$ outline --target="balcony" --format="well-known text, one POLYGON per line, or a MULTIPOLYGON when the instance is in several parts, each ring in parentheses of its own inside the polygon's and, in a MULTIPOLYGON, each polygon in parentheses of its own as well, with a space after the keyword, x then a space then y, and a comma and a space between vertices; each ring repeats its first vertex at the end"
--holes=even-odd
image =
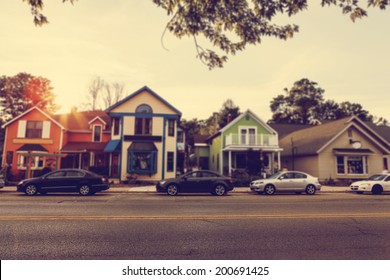
POLYGON ((277 147, 278 145, 278 138, 276 135, 266 134, 241 134, 243 135, 235 134, 230 134, 225 137, 224 149, 226 147, 277 147))

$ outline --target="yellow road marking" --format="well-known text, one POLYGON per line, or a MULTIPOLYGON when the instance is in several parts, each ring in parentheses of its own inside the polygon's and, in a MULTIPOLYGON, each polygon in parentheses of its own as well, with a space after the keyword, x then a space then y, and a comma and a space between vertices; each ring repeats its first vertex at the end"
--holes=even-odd
POLYGON ((0 216, 0 221, 25 221, 48 220, 217 220, 262 219, 327 219, 350 218, 390 218, 390 213, 361 213, 363 214, 349 213, 343 214, 254 214, 232 215, 202 215, 180 216, 0 216))

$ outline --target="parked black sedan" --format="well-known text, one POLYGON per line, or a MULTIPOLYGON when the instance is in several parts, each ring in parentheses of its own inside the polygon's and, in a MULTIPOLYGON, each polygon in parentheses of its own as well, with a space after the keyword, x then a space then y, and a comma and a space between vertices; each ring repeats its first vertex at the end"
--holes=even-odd
POLYGON ((234 189, 231 178, 223 176, 218 173, 211 171, 202 170, 200 171, 193 171, 185 174, 177 178, 164 180, 157 183, 156 188, 157 192, 165 192, 169 195, 174 196, 180 192, 185 193, 211 193, 219 196, 224 195, 228 192, 234 189))
POLYGON ((43 176, 23 180, 17 184, 17 192, 24 192, 28 195, 35 195, 38 193, 45 194, 49 192, 77 192, 81 195, 85 196, 88 195, 92 195, 100 191, 109 189, 109 184, 108 179, 92 172, 80 169, 60 169, 46 174, 43 176))

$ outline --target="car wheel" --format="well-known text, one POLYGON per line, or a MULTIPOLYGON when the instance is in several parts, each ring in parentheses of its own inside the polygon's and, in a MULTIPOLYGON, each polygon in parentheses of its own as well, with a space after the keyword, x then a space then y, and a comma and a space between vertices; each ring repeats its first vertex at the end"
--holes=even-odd
POLYGON ((167 194, 171 196, 173 196, 177 195, 178 191, 178 187, 176 185, 172 184, 168 186, 167 189, 167 194))
POLYGON ((220 184, 219 184, 215 186, 214 193, 219 196, 225 195, 226 194, 226 190, 225 186, 224 186, 220 184))
POLYGON ((380 195, 383 191, 382 186, 378 185, 374 185, 372 189, 372 194, 376 195, 380 195))
POLYGON ((305 190, 306 194, 310 195, 314 195, 316 193, 316 189, 314 185, 308 185, 305 190))
POLYGON ((267 195, 273 195, 275 192, 275 187, 272 185, 266 185, 264 189, 264 193, 267 195))
POLYGON ((25 190, 25 193, 30 196, 35 195, 36 195, 38 191, 36 186, 32 185, 28 185, 25 190))
POLYGON ((79 187, 79 191, 80 195, 86 196, 91 194, 91 190, 89 186, 87 185, 83 185, 79 187))

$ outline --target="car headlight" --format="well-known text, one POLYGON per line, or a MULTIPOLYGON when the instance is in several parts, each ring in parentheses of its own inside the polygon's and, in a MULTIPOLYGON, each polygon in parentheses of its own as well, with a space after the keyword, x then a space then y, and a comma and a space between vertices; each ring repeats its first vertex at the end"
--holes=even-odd
POLYGON ((160 181, 160 185, 164 185, 166 182, 167 181, 160 181))
POLYGON ((255 186, 258 186, 263 185, 264 182, 260 181, 257 181, 253 182, 254 187, 255 186))

